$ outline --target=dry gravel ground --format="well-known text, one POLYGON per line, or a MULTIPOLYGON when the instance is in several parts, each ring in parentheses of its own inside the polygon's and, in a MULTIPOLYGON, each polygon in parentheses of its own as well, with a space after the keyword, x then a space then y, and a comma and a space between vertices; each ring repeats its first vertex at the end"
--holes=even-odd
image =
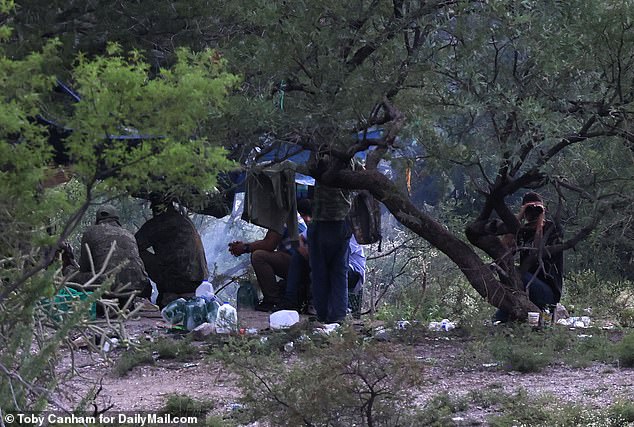
MULTIPOLYGON (((586 368, 574 368, 562 366, 549 367, 538 373, 522 374, 515 372, 508 372, 486 363, 476 368, 466 368, 459 360, 468 356, 469 347, 468 340, 450 333, 437 333, 427 337, 413 348, 415 356, 421 362, 423 375, 429 379, 428 384, 419 390, 416 401, 422 405, 432 397, 444 391, 456 396, 466 395, 469 391, 485 389, 491 386, 497 387, 509 393, 524 389, 534 396, 548 393, 565 402, 604 407, 618 400, 634 401, 634 369, 595 364, 586 368)), ((202 356, 189 362, 179 362, 172 360, 158 360, 155 364, 136 367, 124 377, 117 377, 113 372, 111 363, 82 348, 64 358, 61 370, 68 372, 73 365, 77 375, 59 388, 69 392, 63 397, 69 402, 76 402, 92 387, 101 385, 96 406, 101 409, 111 406, 111 411, 156 411, 164 406, 167 394, 175 393, 184 394, 199 399, 209 399, 216 402, 216 414, 230 411, 233 404, 238 401, 241 392, 235 377, 224 369, 220 363, 202 356)), ((160 318, 146 317, 129 322, 128 329, 135 338, 144 339, 168 334, 160 318)), ((241 325, 262 330, 268 327, 268 315, 264 313, 241 313, 241 325)), ((474 408, 467 416, 468 420, 484 421, 488 410, 483 408, 474 408)), ((110 354, 114 360, 122 350, 116 350, 110 354)))

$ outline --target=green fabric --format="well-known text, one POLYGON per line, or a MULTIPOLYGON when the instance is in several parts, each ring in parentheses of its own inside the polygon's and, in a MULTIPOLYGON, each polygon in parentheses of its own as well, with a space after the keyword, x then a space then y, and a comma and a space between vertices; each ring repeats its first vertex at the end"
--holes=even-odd
MULTIPOLYGON (((65 287, 60 290, 54 297, 52 302, 48 299, 42 299, 42 305, 48 308, 50 316, 56 321, 61 321, 61 314, 69 312, 71 310, 73 301, 84 301, 93 293, 89 292, 84 292, 75 290, 71 288, 65 287)), ((89 316, 91 320, 96 319, 96 303, 91 303, 89 310, 89 316)))

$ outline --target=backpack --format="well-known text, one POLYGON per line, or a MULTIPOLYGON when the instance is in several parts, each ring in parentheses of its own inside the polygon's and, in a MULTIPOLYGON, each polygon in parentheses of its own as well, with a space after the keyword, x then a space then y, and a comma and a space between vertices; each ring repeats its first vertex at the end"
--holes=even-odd
MULTIPOLYGON (((349 216, 353 233, 358 243, 362 245, 373 244, 382 240, 381 229, 381 216, 379 203, 367 190, 361 190, 354 196, 349 216)), ((381 246, 379 243, 379 251, 381 246)))

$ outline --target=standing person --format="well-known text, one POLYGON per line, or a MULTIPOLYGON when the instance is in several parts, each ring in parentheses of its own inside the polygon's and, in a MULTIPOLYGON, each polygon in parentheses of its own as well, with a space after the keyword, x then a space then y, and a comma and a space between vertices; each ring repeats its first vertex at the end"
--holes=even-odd
MULTIPOLYGON (((80 258, 78 268, 70 262, 65 262, 68 266, 63 271, 70 281, 83 285, 95 277, 93 272, 99 272, 106 261, 114 242, 114 248, 108 262, 107 270, 114 270, 115 278, 110 290, 105 293, 106 297, 118 298, 121 308, 132 294, 148 298, 151 293, 151 286, 137 247, 136 241, 133 234, 121 226, 118 212, 114 206, 107 204, 100 207, 96 213, 95 225, 89 226, 82 235, 80 258)), ((95 278, 91 285, 87 286, 88 289, 100 286, 107 276, 100 276, 95 278)))
POLYGON ((158 292, 157 304, 162 308, 173 300, 181 296, 189 296, 208 276, 208 268, 203 246, 200 236, 191 220, 177 210, 171 201, 153 200, 151 206, 153 217, 144 224, 135 235, 139 250, 149 276, 156 284, 158 292))
POLYGON ((352 203, 351 195, 349 191, 324 185, 317 180, 314 192, 312 224, 308 228, 309 255, 312 279, 312 293, 314 306, 319 321, 329 323, 344 321, 347 312, 348 302, 348 289, 347 280, 349 252, 350 254, 349 240, 352 234, 351 229, 346 219, 352 203))
MULTIPOLYGON (((520 255, 520 263, 519 267, 523 283, 531 301, 542 310, 551 305, 555 305, 560 301, 563 287, 563 252, 550 253, 546 248, 550 246, 560 244, 563 238, 563 230, 557 225, 546 217, 546 209, 542 198, 538 193, 530 192, 524 195, 518 217, 520 228, 514 240, 520 255)), ((509 314, 501 310, 496 310, 493 321, 506 322, 509 314)))
MULTIPOLYGON (((258 311, 275 311, 280 305, 285 292, 285 281, 288 276, 291 259, 297 253, 297 249, 292 246, 289 230, 285 227, 283 235, 269 228, 264 238, 253 242, 234 241, 229 244, 229 252, 236 257, 246 253, 251 253, 251 263, 264 299, 254 308, 258 311), (284 280, 278 282, 276 276, 284 280)), ((299 235, 305 234, 307 227, 301 216, 297 213, 297 231, 299 235)))

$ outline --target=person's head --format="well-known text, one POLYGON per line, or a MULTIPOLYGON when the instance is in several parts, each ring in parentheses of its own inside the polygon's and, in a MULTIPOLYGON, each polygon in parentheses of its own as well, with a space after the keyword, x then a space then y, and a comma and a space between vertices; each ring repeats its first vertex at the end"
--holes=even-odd
POLYGON ((297 210, 299 214, 307 225, 310 223, 312 218, 312 207, 310 199, 303 198, 297 201, 297 210))
POLYGON ((170 200, 163 195, 158 193, 152 193, 149 198, 150 204, 150 208, 154 216, 156 216, 164 212, 169 208, 173 206, 170 200))
POLYGON ((113 206, 109 204, 106 204, 99 207, 96 213, 96 217, 95 224, 97 224, 109 222, 113 222, 121 225, 119 221, 119 215, 117 209, 113 206))
POLYGON ((521 210, 523 214, 523 217, 527 219, 527 221, 534 221, 543 216, 545 212, 545 208, 544 203, 542 197, 538 193, 534 192, 527 192, 522 199, 522 206, 521 210))

